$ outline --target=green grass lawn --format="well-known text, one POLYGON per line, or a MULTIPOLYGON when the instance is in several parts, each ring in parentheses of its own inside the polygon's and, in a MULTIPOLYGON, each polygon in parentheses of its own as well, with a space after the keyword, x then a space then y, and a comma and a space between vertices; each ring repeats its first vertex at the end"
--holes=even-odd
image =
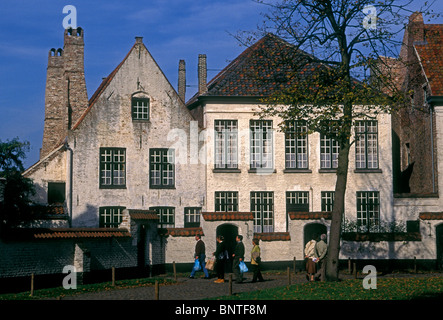
MULTIPOLYGON (((299 284, 251 292, 242 293, 238 293, 231 296, 224 296, 212 299, 219 300, 400 300, 423 299, 443 299, 443 277, 436 277, 381 278, 377 278, 376 289, 364 289, 363 284, 363 279, 355 279, 336 282, 315 282, 299 284)), ((94 292, 138 287, 145 286, 153 286, 156 280, 162 285, 175 284, 174 280, 168 277, 157 277, 153 278, 148 278, 116 281, 115 286, 110 282, 85 285, 79 285, 76 290, 71 290, 60 287, 56 288, 35 290, 32 298, 29 291, 16 294, 6 294, 0 295, 0 300, 22 300, 49 299, 90 292, 94 292)))
POLYGON ((386 278, 378 279, 376 289, 364 289, 362 279, 353 280, 348 280, 337 282, 316 282, 300 284, 245 293, 240 293, 230 296, 226 296, 215 298, 215 300, 400 300, 423 299, 443 299, 443 277, 431 277, 427 278, 386 278))

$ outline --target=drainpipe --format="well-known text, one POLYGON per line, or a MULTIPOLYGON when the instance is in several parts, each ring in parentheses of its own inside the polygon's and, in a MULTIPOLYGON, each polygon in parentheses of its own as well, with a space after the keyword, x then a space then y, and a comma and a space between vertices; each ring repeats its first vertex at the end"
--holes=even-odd
POLYGON ((434 105, 430 104, 430 122, 431 148, 431 163, 432 169, 431 167, 432 179, 432 183, 433 193, 435 193, 435 176, 434 169, 435 171, 434 160, 434 146, 433 127, 433 106, 434 105))
POLYGON ((65 149, 69 151, 70 154, 69 159, 70 157, 69 164, 69 196, 68 209, 69 211, 68 222, 70 229, 72 226, 72 208, 73 184, 73 151, 66 140, 64 145, 65 149))

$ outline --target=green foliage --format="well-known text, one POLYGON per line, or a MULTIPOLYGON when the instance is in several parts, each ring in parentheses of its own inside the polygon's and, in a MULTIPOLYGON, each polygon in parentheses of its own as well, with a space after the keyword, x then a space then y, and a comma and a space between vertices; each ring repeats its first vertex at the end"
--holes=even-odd
MULTIPOLYGON (((341 218, 343 212, 349 162, 349 152, 353 136, 352 128, 357 120, 374 119, 378 114, 393 111, 406 105, 407 100, 399 82, 399 70, 404 70, 405 63, 397 59, 399 48, 403 42, 395 37, 403 33, 410 14, 409 3, 400 3, 394 0, 380 0, 375 3, 370 0, 343 1, 339 0, 282 0, 276 1, 256 0, 261 3, 266 4, 269 10, 265 15, 264 31, 273 33, 290 43, 306 59, 294 59, 291 77, 299 77, 299 81, 292 81, 293 85, 279 91, 263 100, 266 105, 259 114, 263 118, 274 116, 282 118, 279 128, 285 131, 286 127, 285 122, 303 120, 308 128, 308 133, 319 132, 336 141, 339 145, 335 199, 332 214, 329 243, 329 251, 326 267, 326 279, 335 281, 338 276, 338 260, 340 249, 341 218)), ((287 61, 291 62, 290 56, 287 61)))
MULTIPOLYGON (((283 121, 279 127, 284 130, 284 120, 305 120, 311 132, 317 131, 323 133, 324 122, 335 121, 337 138, 344 141, 350 137, 350 129, 353 119, 363 119, 369 117, 375 117, 380 113, 390 112, 404 106, 407 102, 406 94, 399 89, 398 71, 406 65, 397 58, 398 50, 402 42, 399 38, 411 12, 407 2, 399 4, 394 0, 385 0, 374 2, 370 0, 340 1, 281 0, 276 2, 256 0, 267 5, 268 10, 264 15, 265 21, 261 31, 273 33, 292 44, 298 56, 280 57, 292 66, 288 69, 294 71, 288 76, 300 81, 290 81, 297 84, 289 88, 285 88, 264 100, 267 105, 261 112, 261 116, 280 116, 283 121)), ((421 8, 426 12, 427 8, 421 8)))
POLYGON ((395 221, 385 222, 381 221, 375 225, 371 225, 369 228, 365 225, 359 225, 356 220, 351 220, 346 218, 343 222, 342 227, 342 232, 359 232, 363 233, 365 232, 388 233, 406 233, 406 223, 403 221, 395 221))
POLYGON ((9 172, 13 171, 17 171, 21 172, 24 171, 23 160, 26 156, 26 152, 28 152, 30 147, 30 142, 20 142, 18 138, 14 138, 14 139, 4 142, 0 139, 0 176, 5 177, 9 172))
POLYGON ((32 218, 29 197, 35 193, 33 182, 30 179, 23 177, 24 166, 23 161, 29 148, 29 142, 20 142, 18 138, 4 142, 0 140, 0 177, 5 178, 6 182, 4 190, 4 201, 0 207, 0 227, 8 226, 9 227, 17 225, 32 218))

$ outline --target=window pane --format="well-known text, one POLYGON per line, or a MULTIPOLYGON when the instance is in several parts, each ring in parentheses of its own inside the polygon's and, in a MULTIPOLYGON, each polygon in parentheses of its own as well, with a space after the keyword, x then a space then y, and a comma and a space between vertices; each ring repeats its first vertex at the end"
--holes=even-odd
POLYGON ((215 192, 215 211, 218 212, 237 212, 238 210, 238 192, 234 191, 235 192, 215 192))
POLYGON ((126 208, 122 207, 100 207, 99 210, 100 220, 100 227, 109 228, 117 228, 120 224, 122 222, 123 210, 126 208))
POLYGON ((251 192, 251 210, 254 216, 253 220, 254 224, 254 232, 258 233, 265 232, 274 232, 274 225, 273 210, 274 212, 273 204, 273 192, 251 192))
POLYGON ((100 185, 103 187, 110 187, 114 186, 119 187, 124 187, 126 183, 126 171, 125 167, 126 161, 125 149, 117 148, 100 148, 100 185))
POLYGON ((150 187, 173 187, 175 183, 175 153, 174 149, 150 149, 150 187))
POLYGON ((132 101, 132 116, 134 120, 149 120, 149 99, 133 98, 132 101))
POLYGON ((173 207, 150 207, 150 210, 155 210, 157 213, 159 217, 159 222, 158 227, 163 228, 174 228, 175 226, 175 208, 173 207))
POLYGON ((184 226, 187 227, 199 227, 200 225, 200 218, 201 208, 199 207, 187 207, 183 210, 185 210, 184 215, 185 213, 185 222, 184 226))
POLYGON ((322 211, 332 211, 333 209, 334 200, 335 196, 335 192, 328 192, 322 191, 321 194, 321 205, 322 211))
POLYGON ((215 130, 215 168, 238 168, 237 151, 238 153, 237 146, 238 133, 237 130, 237 120, 215 120, 214 126, 215 130))
POLYGON ((273 168, 273 140, 272 121, 268 120, 250 120, 250 168, 253 169, 262 168, 266 168, 270 169, 273 168))
POLYGON ((357 192, 357 224, 358 230, 363 232, 370 231, 379 231, 379 191, 372 191, 370 192, 357 192))
POLYGON ((363 169, 378 169, 378 132, 377 121, 357 121, 355 127, 357 141, 356 142, 356 168, 363 169))

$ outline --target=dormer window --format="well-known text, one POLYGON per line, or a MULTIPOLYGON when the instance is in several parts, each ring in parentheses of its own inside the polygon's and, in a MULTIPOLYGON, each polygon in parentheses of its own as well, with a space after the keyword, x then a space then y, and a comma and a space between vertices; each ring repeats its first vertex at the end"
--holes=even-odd
POLYGON ((133 97, 132 100, 132 118, 133 120, 137 120, 148 121, 149 119, 149 113, 150 103, 149 98, 145 98, 133 97))

